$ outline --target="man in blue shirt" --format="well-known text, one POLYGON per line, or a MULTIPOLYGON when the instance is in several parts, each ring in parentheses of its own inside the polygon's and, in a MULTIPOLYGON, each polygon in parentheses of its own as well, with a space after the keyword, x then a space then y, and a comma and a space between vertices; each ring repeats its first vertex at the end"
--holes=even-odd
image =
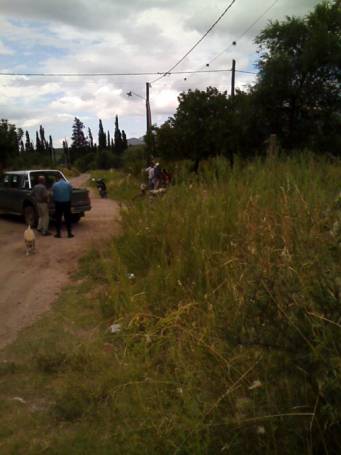
POLYGON ((70 238, 74 237, 72 233, 71 226, 71 206, 72 188, 71 184, 62 179, 60 174, 56 174, 56 181, 52 187, 52 196, 55 206, 56 230, 55 238, 61 238, 61 234, 62 218, 64 214, 64 218, 68 233, 68 237, 70 238))

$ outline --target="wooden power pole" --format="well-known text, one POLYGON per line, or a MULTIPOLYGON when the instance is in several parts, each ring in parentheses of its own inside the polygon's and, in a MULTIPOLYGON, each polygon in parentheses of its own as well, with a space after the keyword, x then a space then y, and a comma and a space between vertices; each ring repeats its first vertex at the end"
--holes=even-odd
POLYGON ((232 66, 231 83, 231 97, 234 97, 235 93, 235 74, 236 66, 236 62, 233 58, 232 62, 232 66))
POLYGON ((150 132, 152 124, 151 115, 150 105, 149 98, 149 92, 150 84, 148 81, 146 84, 146 114, 147 130, 147 134, 150 132))

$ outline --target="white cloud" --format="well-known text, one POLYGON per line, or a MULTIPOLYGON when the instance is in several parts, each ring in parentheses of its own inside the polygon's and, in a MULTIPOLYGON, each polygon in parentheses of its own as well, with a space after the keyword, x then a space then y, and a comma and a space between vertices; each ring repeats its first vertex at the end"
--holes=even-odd
MULTIPOLYGON (((9 56, 13 59, 12 68, 6 63, 8 71, 80 72, 110 73, 115 72, 145 72, 166 71, 181 57, 208 28, 227 5, 226 0, 204 0, 198 5, 198 0, 126 0, 122 2, 111 0, 73 0, 0 0, 0 54, 9 56)), ((144 77, 56 78, 22 78, 2 79, 0 87, 0 107, 2 115, 24 127, 33 129, 41 124, 48 125, 61 137, 69 134, 74 115, 88 120, 93 128, 100 117, 109 123, 118 114, 128 133, 141 136, 145 128, 145 104, 141 98, 127 98, 126 93, 131 90, 141 95, 145 95, 145 84, 147 80, 153 80, 153 76, 144 77)), ((273 0, 245 0, 236 2, 230 11, 207 38, 177 69, 207 69, 205 64, 227 47, 271 4, 273 0)), ((151 87, 151 102, 153 118, 162 120, 176 111, 178 92, 192 88, 204 89, 209 85, 217 86, 221 90, 230 90, 230 72, 187 75, 180 75, 164 78, 151 87)), ((229 69, 233 58, 237 59, 237 69, 251 70, 256 48, 252 39, 270 18, 282 18, 286 15, 304 14, 316 4, 319 0, 280 0, 268 14, 233 47, 224 52, 208 67, 229 69)), ((236 86, 244 88, 256 79, 253 75, 237 73, 236 86)))
POLYGON ((14 53, 14 51, 7 46, 5 45, 0 41, 0 55, 13 55, 14 53))

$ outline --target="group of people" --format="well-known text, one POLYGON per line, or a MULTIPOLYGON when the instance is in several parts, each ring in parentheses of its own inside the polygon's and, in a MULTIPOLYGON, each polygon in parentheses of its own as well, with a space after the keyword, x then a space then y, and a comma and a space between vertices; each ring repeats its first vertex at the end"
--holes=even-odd
POLYGON ((164 187, 169 185, 171 181, 171 175, 165 170, 167 169, 162 169, 159 163, 158 162, 154 163, 153 161, 149 163, 149 165, 145 170, 148 177, 148 189, 151 190, 156 190, 160 188, 160 187, 164 187))
POLYGON ((70 183, 61 178, 60 174, 56 174, 56 180, 51 189, 51 192, 48 191, 46 184, 46 180, 43 175, 39 176, 37 184, 32 188, 32 196, 36 201, 38 213, 38 223, 37 230, 44 236, 48 236, 52 234, 49 231, 49 203, 51 199, 55 207, 55 214, 56 238, 61 238, 62 217, 64 217, 69 239, 75 236, 72 234, 71 213, 71 207, 72 187, 70 183))

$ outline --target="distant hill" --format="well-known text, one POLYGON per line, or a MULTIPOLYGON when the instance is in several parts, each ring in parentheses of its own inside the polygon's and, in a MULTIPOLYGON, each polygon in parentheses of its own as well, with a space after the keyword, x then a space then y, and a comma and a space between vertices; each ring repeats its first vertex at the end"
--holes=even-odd
POLYGON ((127 139, 128 143, 128 145, 143 145, 144 143, 143 137, 139 138, 131 138, 127 139))

